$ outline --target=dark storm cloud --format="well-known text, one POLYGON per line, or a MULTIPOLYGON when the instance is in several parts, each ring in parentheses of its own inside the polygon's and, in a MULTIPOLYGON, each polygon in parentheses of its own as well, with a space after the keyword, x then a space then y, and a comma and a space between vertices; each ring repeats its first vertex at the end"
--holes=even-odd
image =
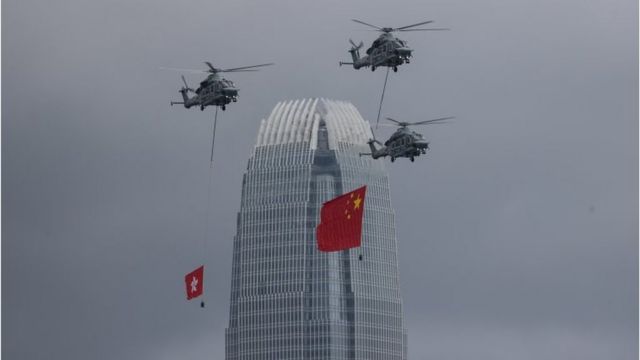
MULTIPOLYGON (((637 3, 625 1, 485 1, 481 2, 285 1, 30 1, 3 3, 2 191, 3 219, 3 355, 12 359, 126 359, 223 358, 230 284, 230 258, 242 177, 259 122, 279 100, 315 96, 351 100, 366 119, 375 120, 384 72, 338 68, 337 62, 348 59, 348 38, 370 42, 376 35, 349 21, 350 17, 381 25, 400 26, 431 18, 451 32, 402 34, 415 50, 415 61, 390 76, 383 114, 408 121, 454 115, 454 123, 422 128, 431 142, 432 152, 415 163, 397 162, 389 167, 399 240, 401 279, 409 339, 409 357, 441 359, 595 359, 637 359, 637 197, 638 72, 637 3), (240 101, 223 114, 218 125, 208 241, 203 255, 212 112, 188 111, 167 106, 180 86, 179 74, 157 70, 161 66, 201 68, 205 59, 225 68, 274 61, 278 66, 231 77, 241 89, 240 101), (183 300, 182 276, 204 261, 207 266, 205 310, 183 300)), ((200 77, 188 74, 187 79, 194 85, 200 77)))

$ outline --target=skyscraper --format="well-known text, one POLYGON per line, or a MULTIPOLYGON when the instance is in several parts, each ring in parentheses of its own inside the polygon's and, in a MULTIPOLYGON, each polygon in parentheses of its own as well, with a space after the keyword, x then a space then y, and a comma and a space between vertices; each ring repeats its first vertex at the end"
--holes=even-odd
POLYGON ((279 102, 267 119, 263 120, 243 180, 241 202, 234 242, 229 324, 226 330, 226 360, 345 359, 371 360, 392 359, 403 360, 407 359, 406 340, 400 295, 394 213, 390 201, 388 177, 382 161, 358 155, 369 150, 366 143, 372 135, 368 124, 353 105, 347 102, 318 99, 279 102), (317 251, 315 231, 322 202, 367 184, 362 242, 362 247, 331 253, 317 251))

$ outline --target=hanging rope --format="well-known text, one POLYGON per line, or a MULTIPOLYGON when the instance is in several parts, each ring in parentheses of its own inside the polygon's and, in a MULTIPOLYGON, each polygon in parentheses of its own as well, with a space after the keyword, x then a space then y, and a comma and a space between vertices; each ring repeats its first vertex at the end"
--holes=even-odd
POLYGON ((213 168, 213 160, 214 148, 216 129, 217 119, 218 111, 218 107, 216 106, 213 125, 212 139, 211 150, 210 164, 210 168, 213 168))
POLYGON ((387 67, 386 75, 385 76, 385 80, 382 92, 380 101, 379 106, 377 117, 376 126, 376 130, 377 130, 381 112, 382 104, 383 106, 383 101, 386 89, 387 82, 389 73, 390 67, 387 67))
POLYGON ((211 200, 210 202, 210 197, 212 185, 213 165, 213 159, 215 139, 217 120, 218 111, 218 107, 216 107, 214 118, 214 121, 212 125, 212 142, 211 147, 210 166, 208 184, 207 199, 207 203, 205 223, 205 230, 203 239, 202 254, 204 261, 204 255, 206 252, 206 243, 208 235, 209 226, 209 219, 211 200))
MULTIPOLYGON (((202 244, 202 252, 201 256, 202 260, 202 264, 204 265, 206 260, 206 245, 208 237, 209 231, 209 222, 211 203, 211 190, 212 186, 213 164, 214 147, 215 141, 216 130, 218 111, 218 107, 216 107, 214 118, 214 121, 212 125, 212 138, 211 149, 210 164, 208 184, 207 199, 207 204, 205 220, 205 229, 202 244)), ((202 297, 201 305, 204 309, 205 302, 204 301, 205 296, 204 291, 202 297)))

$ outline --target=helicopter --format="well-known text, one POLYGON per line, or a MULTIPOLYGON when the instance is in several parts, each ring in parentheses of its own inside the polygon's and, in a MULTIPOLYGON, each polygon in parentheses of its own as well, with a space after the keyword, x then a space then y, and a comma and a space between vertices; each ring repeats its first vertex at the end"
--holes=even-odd
POLYGON ((394 32, 419 31, 431 31, 450 30, 445 28, 412 29, 413 27, 427 24, 435 22, 431 20, 397 28, 383 27, 379 27, 353 18, 352 21, 371 27, 382 33, 372 44, 366 51, 367 55, 361 58, 359 49, 363 47, 363 42, 357 45, 350 38, 349 41, 352 46, 348 52, 351 54, 352 62, 339 62, 340 66, 345 65, 353 65, 354 69, 370 66, 372 71, 381 66, 393 67, 394 72, 398 72, 398 67, 404 63, 409 63, 412 56, 412 49, 408 47, 406 41, 400 39, 391 34, 394 32))
POLYGON ((387 120, 395 123, 399 127, 384 144, 384 145, 374 138, 367 142, 371 150, 371 153, 360 153, 359 156, 368 155, 375 159, 382 157, 390 156, 391 162, 394 162, 396 158, 403 157, 407 157, 413 162, 418 155, 426 154, 426 150, 429 149, 429 142, 425 141, 423 135, 409 129, 409 126, 445 123, 446 121, 455 117, 446 117, 416 122, 403 122, 387 117, 387 120), (377 150, 375 145, 376 143, 383 146, 377 150))
POLYGON ((187 83, 184 76, 181 76, 185 86, 178 91, 182 95, 183 101, 171 101, 171 105, 178 104, 183 104, 187 109, 193 106, 199 106, 200 110, 204 110, 208 105, 220 106, 223 111, 226 110, 226 105, 232 102, 237 102, 238 94, 239 90, 232 81, 222 78, 218 73, 229 72, 241 72, 258 71, 257 67, 273 65, 273 63, 262 64, 228 69, 219 69, 214 67, 209 61, 203 62, 208 66, 207 70, 178 69, 166 68, 165 69, 202 73, 209 73, 206 79, 200 82, 200 86, 194 91, 187 83), (190 92, 195 93, 193 97, 189 98, 188 93, 190 92))

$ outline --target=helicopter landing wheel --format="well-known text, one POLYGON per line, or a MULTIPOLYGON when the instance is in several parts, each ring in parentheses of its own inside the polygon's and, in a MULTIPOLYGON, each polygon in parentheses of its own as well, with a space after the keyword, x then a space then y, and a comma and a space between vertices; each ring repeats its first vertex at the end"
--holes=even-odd
POLYGON ((371 69, 372 72, 375 71, 375 66, 372 66, 371 69))
POLYGON ((223 112, 224 111, 226 110, 226 106, 224 105, 221 106, 223 112))
POLYGON ((200 110, 203 111, 204 110, 204 106, 200 106, 200 110))
POLYGON ((413 156, 410 158, 411 162, 415 162, 413 161, 415 160, 413 156))
POLYGON ((393 157, 391 157, 391 162, 394 162, 395 160, 395 158, 393 157))
POLYGON ((393 69, 394 72, 397 72, 398 70, 397 66, 394 66, 393 69))

